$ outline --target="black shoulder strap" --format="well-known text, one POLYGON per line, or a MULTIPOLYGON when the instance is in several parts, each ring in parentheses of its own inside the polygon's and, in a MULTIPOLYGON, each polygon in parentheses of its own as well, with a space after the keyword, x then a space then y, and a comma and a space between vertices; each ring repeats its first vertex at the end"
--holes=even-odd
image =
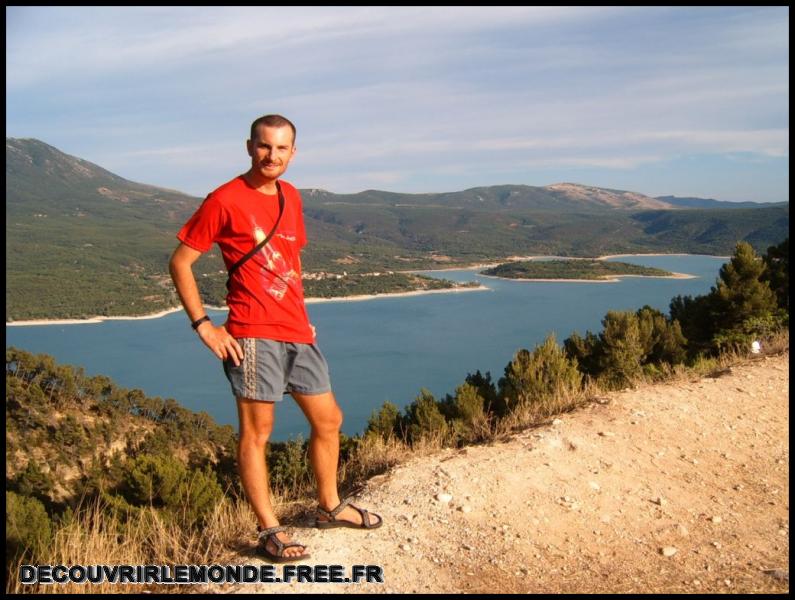
POLYGON ((228 272, 228 278, 226 284, 227 289, 229 290, 233 274, 248 260, 252 257, 263 247, 268 243, 275 233, 277 229, 283 213, 284 212, 285 198, 280 185, 278 181, 276 183, 279 201, 279 213, 276 221, 272 229, 268 235, 230 268, 228 272))

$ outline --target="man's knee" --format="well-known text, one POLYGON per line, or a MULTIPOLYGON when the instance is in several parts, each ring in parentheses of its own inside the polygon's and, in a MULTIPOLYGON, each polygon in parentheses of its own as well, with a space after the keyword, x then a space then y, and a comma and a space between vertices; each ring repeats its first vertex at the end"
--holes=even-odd
POLYGON ((264 449, 272 433, 274 421, 273 408, 273 403, 268 403, 242 398, 237 398, 240 423, 240 446, 252 446, 264 449))
POLYGON ((241 426, 240 435, 240 447, 251 446, 264 449, 268 442, 273 429, 273 422, 268 423, 262 423, 255 426, 241 426))
POLYGON ((315 428, 322 433, 337 433, 341 428, 343 420, 343 414, 340 408, 337 405, 334 409, 329 411, 323 418, 318 420, 315 424, 315 428))

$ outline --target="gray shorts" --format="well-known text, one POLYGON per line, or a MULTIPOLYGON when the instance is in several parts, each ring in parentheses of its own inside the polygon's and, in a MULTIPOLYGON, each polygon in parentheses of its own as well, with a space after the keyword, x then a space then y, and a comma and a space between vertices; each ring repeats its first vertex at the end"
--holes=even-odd
POLYGON ((235 397, 264 401, 281 401, 284 394, 294 391, 303 394, 312 395, 324 393, 331 390, 328 366, 325 358, 316 344, 284 342, 260 338, 237 338, 245 356, 239 366, 235 366, 233 361, 227 360, 223 362, 224 371, 230 383, 235 397))

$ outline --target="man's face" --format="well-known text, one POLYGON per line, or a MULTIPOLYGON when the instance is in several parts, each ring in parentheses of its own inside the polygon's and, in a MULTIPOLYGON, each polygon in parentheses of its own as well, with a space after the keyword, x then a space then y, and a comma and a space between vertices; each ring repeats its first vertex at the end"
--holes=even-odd
POLYGON ((247 149, 252 161, 252 170, 265 179, 274 180, 281 176, 286 171, 287 167, 295 152, 292 129, 288 126, 280 127, 271 127, 259 125, 256 130, 255 139, 247 141, 247 149))

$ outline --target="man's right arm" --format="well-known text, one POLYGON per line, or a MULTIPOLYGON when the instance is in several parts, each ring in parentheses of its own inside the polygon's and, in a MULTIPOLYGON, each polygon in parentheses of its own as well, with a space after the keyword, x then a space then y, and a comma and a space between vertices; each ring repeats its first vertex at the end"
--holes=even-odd
MULTIPOLYGON (((205 313, 192 268, 193 263, 201 256, 201 252, 181 242, 172 255, 169 264, 169 271, 183 306, 192 323, 205 315, 205 313)), ((243 352, 237 341, 228 333, 223 325, 216 327, 208 320, 199 325, 196 331, 204 343, 219 359, 225 360, 230 356, 237 367, 243 359, 243 352)))

